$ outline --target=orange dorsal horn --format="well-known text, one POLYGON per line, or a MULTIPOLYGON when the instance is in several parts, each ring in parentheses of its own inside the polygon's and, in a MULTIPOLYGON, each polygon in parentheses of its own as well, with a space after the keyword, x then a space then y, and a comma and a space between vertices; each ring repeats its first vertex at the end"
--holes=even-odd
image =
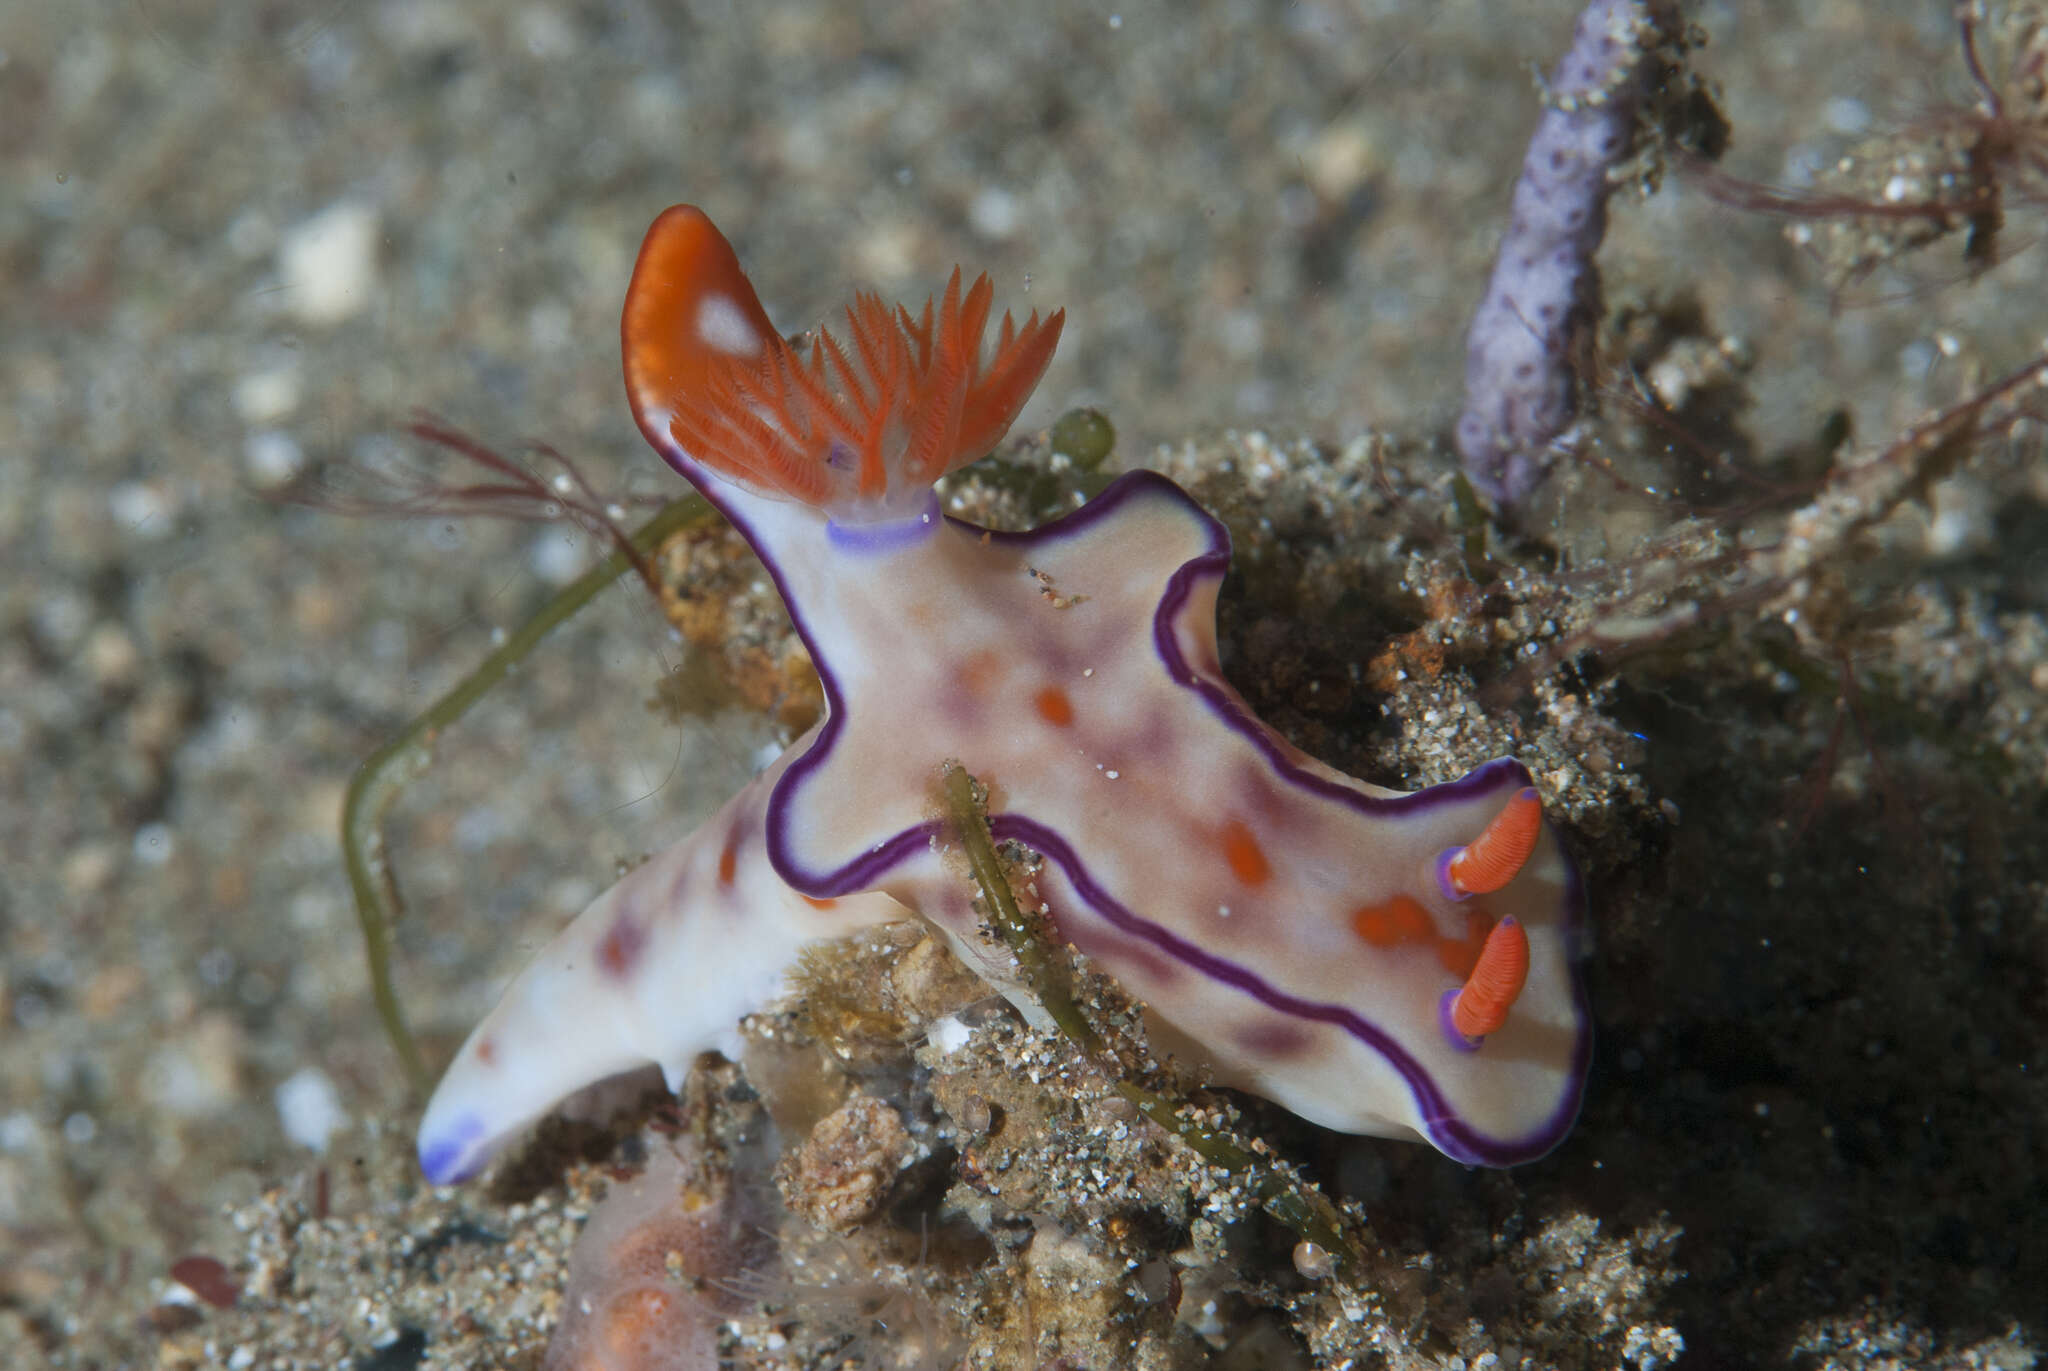
POLYGON ((829 487, 825 471, 791 460, 786 448, 771 441, 770 424, 750 395, 748 382, 795 366, 726 238, 699 208, 680 204, 661 213, 645 236, 627 294, 621 321, 622 358, 628 399, 644 435, 661 452, 680 445, 689 457, 741 485, 788 498, 817 501, 829 487))
POLYGON ((780 341, 731 245, 699 208, 678 204, 661 214, 647 232, 629 287, 621 323, 622 352, 628 397, 644 428, 657 417, 664 432, 680 397, 704 392, 708 375, 737 361, 757 364, 771 340, 780 341))
POLYGON ((1519 874, 1533 853, 1542 830, 1543 813, 1540 798, 1532 786, 1519 790, 1478 836, 1467 845, 1446 851, 1438 862, 1439 883, 1445 894, 1456 901, 1501 890, 1519 874))
POLYGON ((1501 920, 1488 934, 1474 968, 1460 989, 1446 993, 1440 1011, 1444 1027, 1458 1046, 1476 1046, 1478 1041, 1499 1030, 1505 1023, 1526 983, 1530 962, 1530 944, 1518 920, 1510 916, 1501 920))

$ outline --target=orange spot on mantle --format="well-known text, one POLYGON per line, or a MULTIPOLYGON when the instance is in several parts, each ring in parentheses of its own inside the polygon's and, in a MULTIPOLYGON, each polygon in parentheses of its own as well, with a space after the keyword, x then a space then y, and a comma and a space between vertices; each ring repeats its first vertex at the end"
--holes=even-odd
POLYGON ((610 928, 600 943, 597 955, 601 969, 614 979, 624 979, 630 974, 647 940, 646 930, 630 918, 620 917, 610 928))
POLYGON ((1243 822, 1234 819, 1227 822, 1223 831, 1224 854, 1232 872, 1241 883, 1250 886, 1261 885, 1271 876, 1270 863, 1257 839, 1243 822))
POLYGON ((1422 904, 1411 895, 1401 894, 1378 904, 1361 906, 1351 914, 1351 925, 1361 939, 1372 946, 1385 947, 1429 941, 1433 936, 1432 921, 1422 904))
POLYGON ((1071 701, 1064 690, 1055 686, 1040 689, 1034 697, 1034 705, 1040 716, 1047 722, 1057 727, 1067 727, 1073 723, 1074 711, 1071 701))
POLYGON ((814 908, 823 910, 832 908, 836 903, 835 898, 816 898, 799 895, 801 899, 807 904, 814 908))
POLYGON ((1389 948, 1406 945, 1431 947, 1444 970, 1462 979, 1471 976, 1496 925, 1494 918, 1479 908, 1465 910, 1465 930, 1462 937, 1440 937, 1432 918, 1420 901, 1404 892, 1379 903, 1359 906, 1350 916, 1351 928, 1365 942, 1373 947, 1389 948))
POLYGON ((718 865, 718 878, 721 884, 729 886, 733 884, 736 873, 736 850, 729 845, 722 850, 718 865))
POLYGON ((1005 672, 1005 664, 1001 656, 992 650, 982 649, 969 654, 958 664, 957 671, 959 682, 970 696, 979 699, 987 697, 1005 672))

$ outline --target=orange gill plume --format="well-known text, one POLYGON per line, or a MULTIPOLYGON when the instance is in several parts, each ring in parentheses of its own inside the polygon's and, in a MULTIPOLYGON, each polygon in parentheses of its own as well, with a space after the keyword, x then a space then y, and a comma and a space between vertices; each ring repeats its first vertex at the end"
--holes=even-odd
POLYGON ((990 450, 1006 432, 1049 364, 1063 325, 1063 310, 1041 320, 1035 310, 1020 328, 1006 312, 986 363, 981 346, 994 292, 985 274, 963 292, 957 267, 936 307, 928 299, 920 317, 863 293, 846 309, 846 343, 820 329, 805 363, 772 326, 728 241, 699 209, 685 205, 664 211, 648 232, 635 269, 621 326, 626 382, 636 416, 651 441, 750 491, 824 508, 840 523, 872 522, 912 514, 935 479, 990 450))

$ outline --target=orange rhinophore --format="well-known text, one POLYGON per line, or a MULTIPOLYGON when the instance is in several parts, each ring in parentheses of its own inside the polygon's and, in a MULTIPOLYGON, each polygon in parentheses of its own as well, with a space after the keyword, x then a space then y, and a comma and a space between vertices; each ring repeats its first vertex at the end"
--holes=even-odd
POLYGON ((1542 806, 1535 788, 1525 787, 1512 796, 1506 806, 1469 845, 1447 852, 1440 871, 1445 892, 1455 899, 1495 892, 1505 887, 1521 870, 1534 851, 1542 829, 1542 806))
POLYGON ((847 343, 820 329, 806 363, 772 326, 729 243, 700 210, 684 204, 662 214, 646 237, 628 294, 621 327, 627 385, 636 415, 651 441, 752 492, 825 508, 839 523, 874 523, 916 512, 939 476, 988 452, 1001 439, 1048 366, 1063 325, 1064 310, 1040 319, 1035 310, 1020 328, 1006 312, 989 358, 981 355, 994 290, 984 274, 963 291, 956 267, 936 308, 928 299, 920 316, 860 293, 846 311, 847 343))
POLYGON ((1468 979, 1449 1001, 1446 1015, 1450 1026, 1467 1040, 1478 1040, 1501 1029, 1526 982, 1530 961, 1529 941, 1518 920, 1508 916, 1490 931, 1468 979))

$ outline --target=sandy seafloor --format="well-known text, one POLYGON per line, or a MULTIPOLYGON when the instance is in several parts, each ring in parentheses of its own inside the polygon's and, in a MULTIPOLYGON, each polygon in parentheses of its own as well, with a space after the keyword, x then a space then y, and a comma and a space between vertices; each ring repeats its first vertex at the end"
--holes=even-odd
MULTIPOLYGON (((992 272, 1003 304, 1068 308, 1065 342, 1020 430, 1085 402, 1113 415, 1127 463, 1172 444, 1178 474, 1272 504, 1299 564, 1455 568, 1442 523, 1462 342, 1535 107, 1529 71, 1562 50, 1570 0, 1072 5, 208 4, 129 0, 0 12, 0 256, 0 1311, 0 1360, 17 1367, 532 1365, 578 1204, 544 1183, 527 1202, 412 1187, 403 1142, 415 1107, 372 1013, 334 826, 350 769, 592 555, 570 533, 480 520, 356 521, 260 499, 295 470, 378 454, 419 406, 502 443, 545 438, 609 489, 667 490, 618 393, 615 316, 638 236, 662 205, 695 200, 730 232, 779 322, 802 328, 858 284, 920 298, 956 260, 992 272), (168 1268, 203 1253, 248 1282, 254 1241, 326 1171, 331 1217, 300 1237, 292 1289, 260 1280, 228 1311, 192 1301, 168 1268), (393 1255, 451 1232, 540 1306, 477 1309, 462 1340, 417 1292, 457 1275, 393 1255), (1354 460, 1367 430, 1397 436, 1400 501, 1368 493, 1354 460), (293 265, 316 227, 365 242, 355 277, 293 265), (1225 429, 1317 440, 1286 459, 1225 429)), ((1594 881, 1596 1060, 1582 1123, 1551 1158, 1507 1174, 1467 1173, 1420 1147, 1324 1136, 1255 1110, 1314 1177, 1365 1205, 1382 1270, 1408 1274, 1368 1346, 1318 1341, 1326 1365, 1660 1365, 1844 1365, 2032 1366, 2048 1326, 2043 1089, 2048 503, 2039 431, 1983 457, 1836 572, 1844 603, 1820 635, 1854 664, 1862 707, 1830 754, 1834 693, 1801 688, 1750 622, 1557 676, 1544 705, 1508 704, 1594 881), (1558 700, 1583 700, 1598 764, 1571 759, 1558 700)), ((394 816, 391 842, 411 899, 399 984, 432 1049, 446 1052, 538 942, 629 858, 685 831, 770 753, 773 729, 738 710, 681 731, 643 705, 679 650, 643 595, 621 588, 574 621, 454 735, 394 816)), ((1618 201, 1603 263, 1611 298, 1684 299, 1754 357, 1735 424, 1760 471, 1844 411, 1864 446, 2042 346, 2046 219, 2016 199, 1999 269, 1971 283, 1947 246, 1913 279, 1841 301, 1775 227, 1677 186, 1618 201)), ((1746 2, 1696 6, 1738 173, 1784 182, 1965 94, 1946 0, 1746 2)), ((1398 586, 1290 604, 1278 574, 1226 592, 1226 664, 1251 697, 1319 752, 1388 785, 1441 781, 1515 740, 1498 722, 1447 733, 1364 690, 1318 705, 1280 665, 1368 660, 1429 615, 1398 586)), ((1183 1365, 1307 1365, 1305 1301, 1252 1255, 1257 1330, 1158 1316, 1183 1365)), ((1580 474, 1518 556, 1618 557, 1677 511, 1580 474)), ((1449 664, 1442 690, 1460 708, 1510 657, 1482 649, 1449 664)))

